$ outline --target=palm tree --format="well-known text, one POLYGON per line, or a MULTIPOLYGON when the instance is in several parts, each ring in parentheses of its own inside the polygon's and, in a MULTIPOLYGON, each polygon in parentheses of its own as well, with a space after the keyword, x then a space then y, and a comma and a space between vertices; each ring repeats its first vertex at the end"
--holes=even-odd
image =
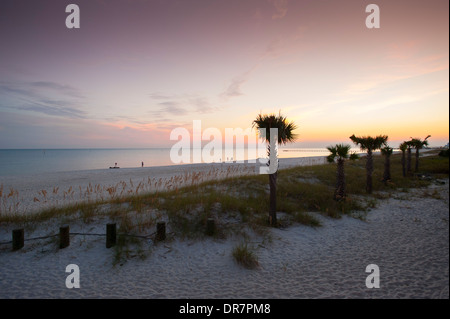
POLYGON ((408 147, 407 142, 404 142, 399 145, 399 149, 401 150, 402 154, 401 161, 402 167, 402 171, 403 177, 406 177, 406 152, 408 147))
MULTIPOLYGON (((292 133, 297 127, 293 122, 289 122, 286 118, 280 114, 278 116, 274 114, 259 114, 253 122, 252 126, 258 129, 264 129, 266 132, 265 136, 261 136, 267 144, 267 154, 270 159, 271 151, 277 160, 276 167, 278 168, 277 148, 271 150, 270 143, 270 129, 274 128, 278 130, 278 134, 277 143, 283 145, 292 142, 296 139, 296 134, 292 133)), ((278 171, 269 175, 270 196, 269 219, 269 223, 272 227, 277 225, 276 208, 276 186, 278 171)), ((270 160, 268 164, 270 166, 270 160)))
POLYGON ((405 143, 407 147, 407 174, 408 176, 412 175, 411 160, 411 150, 413 146, 411 141, 406 141, 405 143))
POLYGON ((381 148, 381 153, 385 158, 384 170, 383 179, 382 181, 387 185, 387 182, 391 180, 390 163, 390 156, 391 156, 393 152, 393 148, 392 148, 387 145, 385 145, 385 146, 381 148))
POLYGON ((372 191, 372 184, 373 162, 373 151, 380 149, 383 145, 387 142, 388 136, 384 135, 380 135, 376 137, 367 136, 363 137, 357 137, 353 135, 349 138, 357 145, 359 145, 362 151, 367 151, 366 162, 366 192, 370 194, 372 191))
POLYGON ((359 158, 356 153, 349 153, 351 146, 342 144, 337 144, 334 146, 330 146, 326 148, 332 153, 327 157, 327 161, 331 163, 337 160, 337 167, 336 188, 334 194, 334 200, 340 201, 345 200, 346 196, 346 184, 345 179, 344 164, 347 159, 354 160, 359 158))
POLYGON ((430 135, 429 135, 423 140, 418 139, 420 138, 411 138, 411 145, 416 149, 415 158, 415 172, 418 172, 419 168, 419 150, 426 146, 428 146, 428 142, 427 139, 432 136, 430 135))

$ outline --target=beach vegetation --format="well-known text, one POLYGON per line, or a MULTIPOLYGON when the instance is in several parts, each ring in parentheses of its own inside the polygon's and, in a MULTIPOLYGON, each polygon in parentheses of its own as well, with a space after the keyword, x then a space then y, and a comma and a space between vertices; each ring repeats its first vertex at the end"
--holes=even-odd
POLYGON ((415 172, 417 173, 419 170, 419 153, 421 149, 429 145, 428 140, 431 136, 432 135, 428 135, 425 139, 421 140, 420 138, 411 138, 410 143, 413 148, 415 148, 415 172))
POLYGON ((373 187, 373 172, 374 168, 373 163, 373 152, 380 149, 387 142, 388 136, 384 135, 381 135, 374 137, 369 136, 357 137, 353 134, 350 138, 354 144, 359 145, 361 150, 367 152, 366 157, 366 191, 368 194, 372 193, 373 187))
POLYGON ((407 148, 406 151, 407 154, 406 159, 406 175, 408 176, 412 176, 412 153, 413 143, 410 141, 405 141, 406 147, 407 148))
POLYGON ((406 153, 408 146, 406 142, 402 142, 399 146, 399 148, 401 152, 401 159, 402 173, 403 177, 406 177, 406 153))
POLYGON ((441 150, 438 155, 444 157, 449 157, 450 155, 450 150, 448 149, 444 150, 441 150))
POLYGON ((336 186, 334 194, 333 199, 338 201, 345 200, 346 196, 346 188, 345 175, 344 164, 347 159, 354 160, 359 158, 356 153, 350 153, 351 145, 337 144, 336 145, 327 147, 331 154, 327 158, 327 162, 332 163, 337 162, 336 186))
MULTIPOLYGON (((271 129, 277 129, 278 132, 277 137, 277 144, 282 145, 292 142, 294 142, 297 136, 294 131, 297 127, 293 122, 289 122, 285 116, 278 114, 280 115, 272 114, 259 114, 253 122, 253 127, 255 127, 259 130, 265 130, 265 136, 263 138, 267 144, 267 154, 270 159, 272 154, 275 153, 276 162, 276 172, 268 174, 269 178, 270 192, 269 217, 269 225, 273 226, 277 226, 277 189, 278 167, 277 149, 271 149, 271 129)), ((270 166, 270 161, 269 159, 268 166, 270 166)))
MULTIPOLYGON (((20 203, 21 196, 17 191, 0 187, 0 225, 10 228, 23 227, 28 231, 44 226, 51 236, 51 225, 69 224, 94 225, 114 222, 118 224, 118 240, 114 259, 116 264, 133 257, 144 257, 150 253, 156 225, 159 221, 165 221, 167 225, 167 239, 210 240, 236 239, 245 241, 254 240, 255 236, 266 242, 270 240, 270 228, 267 223, 267 208, 270 204, 269 187, 266 182, 266 176, 246 171, 243 175, 231 175, 225 178, 220 178, 221 173, 214 168, 214 172, 195 174, 173 178, 169 181, 150 179, 145 184, 145 191, 124 192, 120 196, 115 193, 110 197, 97 197, 88 192, 83 200, 65 205, 54 205, 32 213, 14 211, 7 206, 8 200, 16 199, 20 203), (214 235, 208 236, 205 232, 209 218, 215 219, 216 225, 214 235), (166 185, 172 185, 171 190, 163 190, 166 185)), ((278 227, 288 227, 299 224, 315 227, 321 227, 321 216, 339 218, 344 215, 362 219, 382 200, 403 194, 408 198, 421 195, 438 199, 440 195, 433 191, 413 192, 409 190, 428 186, 449 177, 449 158, 436 155, 421 158, 420 171, 410 178, 402 178, 401 154, 392 154, 391 181, 388 188, 383 181, 385 160, 383 156, 374 155, 373 192, 369 195, 365 190, 365 161, 345 161, 345 201, 338 201, 333 198, 336 191, 336 163, 331 163, 281 169, 278 179, 277 198, 278 227)), ((46 195, 49 202, 52 191, 40 195, 46 195)), ((120 194, 122 187, 119 183, 117 189, 120 194)), ((55 226, 53 233, 58 233, 55 226)), ((59 189, 61 195, 63 190, 59 189)))
POLYGON ((235 261, 240 265, 248 269, 254 269, 258 267, 259 265, 258 258, 256 253, 253 247, 252 247, 247 243, 240 243, 234 247, 232 251, 232 255, 235 261))
POLYGON ((384 167, 383 179, 382 180, 385 184, 386 186, 391 180, 391 156, 393 153, 393 148, 392 148, 387 145, 385 145, 385 146, 381 148, 381 153, 384 157, 385 158, 384 167))

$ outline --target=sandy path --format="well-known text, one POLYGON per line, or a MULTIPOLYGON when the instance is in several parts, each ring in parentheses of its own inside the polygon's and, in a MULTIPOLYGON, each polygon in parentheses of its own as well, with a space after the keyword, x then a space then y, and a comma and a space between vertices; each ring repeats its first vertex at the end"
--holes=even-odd
MULTIPOLYGON (((347 217, 338 220, 320 217, 324 225, 316 229, 304 226, 291 227, 285 230, 272 229, 273 243, 261 243, 257 251, 260 267, 254 270, 243 269, 232 260, 231 251, 236 242, 231 239, 224 241, 207 240, 200 242, 169 242, 152 247, 152 253, 146 260, 132 258, 121 266, 112 267, 113 250, 104 248, 104 238, 84 238, 77 235, 70 247, 62 250, 56 250, 40 244, 15 252, 0 247, 0 298, 225 298, 449 298, 449 191, 447 178, 445 185, 432 185, 430 192, 436 189, 440 198, 424 196, 424 190, 411 191, 407 194, 399 194, 400 198, 380 201, 379 207, 371 211, 365 221, 347 217), (65 266, 74 263, 80 267, 80 289, 67 289, 65 285, 65 266), (366 276, 365 269, 368 264, 377 264, 380 269, 380 289, 368 289, 365 284, 366 276), (405 198, 415 193, 420 196, 410 199, 405 198)), ((0 231, 0 242, 11 235, 0 231)))

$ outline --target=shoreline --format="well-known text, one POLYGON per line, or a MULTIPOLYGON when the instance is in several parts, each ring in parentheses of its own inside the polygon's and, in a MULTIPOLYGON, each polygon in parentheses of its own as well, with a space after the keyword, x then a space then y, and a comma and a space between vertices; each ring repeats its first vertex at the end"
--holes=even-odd
MULTIPOLYGON (((249 162, 239 163, 232 163, 188 164, 129 168, 70 171, 1 177, 0 182, 0 189, 4 195, 0 197, 1 202, 0 212, 7 214, 31 214, 43 209, 88 201, 105 200, 114 196, 168 190, 210 180, 218 180, 223 178, 257 174, 261 164, 249 162)), ((312 157, 279 158, 279 169, 299 166, 324 164, 327 156, 316 156, 312 157)))
MULTIPOLYGON (((431 184, 426 188, 399 190, 378 202, 362 219, 344 215, 338 219, 311 212, 322 226, 316 227, 294 224, 286 228, 267 228, 263 235, 253 232, 244 237, 232 233, 224 238, 207 237, 200 239, 186 239, 169 235, 165 241, 157 243, 147 237, 140 238, 138 243, 109 249, 105 248, 105 224, 115 217, 101 214, 87 221, 82 218, 67 221, 65 217, 33 225, 26 230, 26 238, 33 238, 19 251, 12 251, 10 242, 13 224, 0 228, 0 298, 43 298, 47 299, 112 298, 156 299, 332 299, 407 299, 416 298, 449 299, 449 181, 448 177, 431 184), (258 257, 258 268, 246 270, 233 259, 234 248, 247 243, 258 257), (81 287, 77 289, 68 289, 65 284, 67 279, 66 266, 74 264, 79 267, 81 287), (62 249, 57 245, 57 233, 60 223, 70 223, 71 237, 69 247, 62 249), (365 283, 369 275, 366 271, 368 265, 378 265, 380 273, 380 288, 368 288, 365 283), (117 261, 117 255, 123 248, 126 255, 117 261)), ((280 161, 280 168, 315 163, 311 158, 309 162, 280 161)), ((145 222, 137 212, 124 215, 131 221, 145 222)), ((232 223, 239 222, 224 216, 232 223)))

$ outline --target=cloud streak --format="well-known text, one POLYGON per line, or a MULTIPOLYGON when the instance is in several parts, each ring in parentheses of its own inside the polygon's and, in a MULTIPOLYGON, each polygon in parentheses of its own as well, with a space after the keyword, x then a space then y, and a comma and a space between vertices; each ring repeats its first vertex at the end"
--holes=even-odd
POLYGON ((84 98, 84 97, 79 90, 71 86, 67 85, 63 85, 58 83, 45 81, 34 81, 36 82, 31 82, 28 84, 32 87, 40 89, 49 89, 74 98, 84 98))
POLYGON ((72 87, 52 82, 22 82, 18 83, 8 82, 0 82, 0 93, 6 97, 0 103, 0 108, 6 109, 10 111, 21 111, 38 113, 46 115, 69 118, 76 119, 83 119, 87 117, 87 114, 77 106, 81 104, 83 96, 78 90, 72 87))
POLYGON ((287 7, 288 5, 288 0, 269 0, 270 3, 275 7, 276 11, 272 16, 272 19, 281 19, 285 17, 287 13, 288 9, 287 7))
POLYGON ((247 80, 247 77, 243 76, 239 76, 231 80, 231 82, 225 91, 220 94, 220 96, 226 99, 243 95, 241 87, 244 85, 247 80))
POLYGON ((65 103, 55 102, 52 101, 49 105, 44 103, 40 104, 35 102, 31 105, 25 105, 16 107, 15 109, 26 111, 30 111, 47 115, 76 119, 86 119, 86 113, 75 108, 65 105, 65 103))
POLYGON ((220 108, 213 105, 208 98, 197 94, 168 94, 159 92, 149 93, 149 97, 153 100, 157 101, 156 105, 158 110, 149 112, 151 115, 160 119, 168 116, 171 118, 179 116, 185 116, 191 113, 197 113, 204 114, 211 113, 218 110, 220 108))
POLYGON ((179 102, 171 101, 165 101, 157 104, 162 107, 160 110, 160 112, 164 113, 168 113, 172 115, 185 115, 187 112, 187 110, 181 106, 179 102))
POLYGON ((242 87, 249 79, 251 75, 256 69, 259 65, 256 65, 249 70, 233 78, 228 86, 223 92, 219 94, 219 96, 222 100, 227 101, 231 98, 238 97, 244 95, 242 91, 242 87))

